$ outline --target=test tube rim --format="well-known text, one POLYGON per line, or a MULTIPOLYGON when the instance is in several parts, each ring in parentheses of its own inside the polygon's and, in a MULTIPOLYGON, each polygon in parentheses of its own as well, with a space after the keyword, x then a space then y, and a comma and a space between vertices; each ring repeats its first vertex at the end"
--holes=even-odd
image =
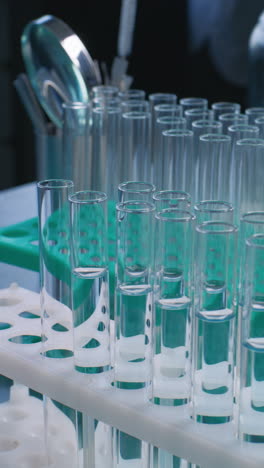
POLYGON ((155 192, 156 188, 157 187, 153 184, 149 182, 141 181, 126 181, 124 182, 123 182, 118 185, 118 190, 122 191, 123 192, 139 194, 141 193, 146 194, 155 192), (124 187, 130 184, 137 184, 147 187, 144 189, 136 189, 124 187))
POLYGON ((253 212, 249 212, 242 214, 240 221, 244 223, 253 224, 264 224, 264 211, 251 211, 253 212), (263 221, 259 220, 252 218, 254 219, 247 219, 250 218, 252 216, 256 216, 258 215, 262 215, 263 217, 263 221))
POLYGON ((185 98, 181 98, 179 102, 181 105, 188 104, 188 105, 190 104, 199 105, 199 104, 203 103, 207 105, 208 104, 208 100, 206 98, 192 97, 187 97, 185 98), (195 103, 197 104, 194 104, 195 103))
POLYGON ((194 211, 205 213, 204 212, 220 213, 224 213, 233 212, 234 210, 232 203, 226 201, 218 200, 203 200, 194 204, 194 211), (211 208, 210 210, 205 208, 206 209, 200 209, 198 208, 202 207, 207 204, 218 205, 222 205, 223 209, 211 208))
POLYGON ((186 222, 193 221, 196 219, 193 213, 187 210, 183 210, 176 208, 166 208, 156 213, 155 218, 158 220, 166 222, 186 222), (180 214, 184 215, 180 217, 176 217, 170 218, 172 217, 166 217, 165 215, 170 213, 177 215, 175 214, 180 214))
POLYGON ((231 142, 231 137, 228 135, 219 133, 208 133, 200 136, 199 139, 202 141, 210 143, 213 142, 222 143, 227 142, 231 142))
POLYGON ((162 131, 162 135, 164 136, 171 137, 193 137, 193 132, 192 130, 184 129, 180 129, 174 128, 176 129, 171 129, 162 131))
POLYGON ((84 191, 79 191, 69 195, 69 200, 71 203, 78 204, 95 204, 103 202, 107 200, 107 194, 104 192, 97 191, 93 190, 82 190, 84 191), (83 198, 83 199, 79 198, 77 198, 81 196, 87 196, 87 198, 83 198), (92 198, 88 198, 89 195, 94 197, 92 198))
POLYGON ((217 235, 224 235, 236 233, 238 232, 238 227, 235 225, 231 223, 219 221, 206 221, 197 225, 195 228, 196 231, 201 234, 210 235, 210 234, 217 235), (211 226, 225 226, 225 229, 219 230, 210 229, 212 230, 206 229, 208 227, 213 227, 211 226))
MULTIPOLYGON (((254 132, 259 130, 257 126, 258 125, 252 125, 244 123, 235 123, 237 124, 233 124, 228 127, 228 130, 232 132, 235 131, 250 131, 254 132)), ((263 121, 264 123, 264 120, 263 121)))
POLYGON ((37 182, 37 187, 40 189, 52 190, 64 188, 73 188, 74 186, 74 184, 72 180, 66 179, 61 179, 55 178, 57 179, 45 179, 37 182))
POLYGON ((263 250, 264 248, 264 234, 254 234, 246 239, 246 244, 249 248, 250 247, 263 250), (260 239, 263 241, 263 244, 256 243, 253 241, 260 239))
POLYGON ((264 146, 264 139, 258 138, 245 138, 243 139, 237 140, 236 145, 241 146, 247 146, 260 147, 264 146))
POLYGON ((166 190, 160 190, 154 193, 153 196, 153 200, 157 201, 170 200, 182 200, 191 201, 191 196, 188 192, 184 191, 174 190, 164 189, 166 190), (169 194, 176 194, 183 195, 183 197, 171 198, 168 197, 169 194), (162 194, 167 195, 164 197, 157 197, 160 195, 164 195, 162 194), (185 196, 186 194, 186 198, 185 196))
POLYGON ((129 200, 124 202, 118 203, 116 205, 116 209, 117 211, 122 213, 123 212, 131 214, 132 212, 133 214, 150 213, 156 211, 155 205, 152 203, 143 201, 135 200, 129 200), (139 208, 131 209, 130 206, 132 207, 135 206, 139 206, 139 208))
POLYGON ((196 128, 203 128, 204 126, 206 127, 209 125, 214 128, 222 128, 222 124, 220 121, 211 119, 199 119, 192 122, 192 126, 196 128), (203 123, 203 124, 200 123, 204 122, 203 123))

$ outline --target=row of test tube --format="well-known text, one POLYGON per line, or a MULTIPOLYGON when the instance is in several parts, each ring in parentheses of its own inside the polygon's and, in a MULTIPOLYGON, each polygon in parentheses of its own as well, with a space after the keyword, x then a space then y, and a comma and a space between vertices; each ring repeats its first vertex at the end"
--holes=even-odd
MULTIPOLYGON (((64 105, 63 148, 60 177, 73 180, 77 190, 91 189, 107 193, 108 199, 116 201, 116 187, 122 182, 128 180, 145 180, 155 184, 156 188, 187 191, 195 202, 203 200, 226 200, 236 207, 245 202, 237 199, 244 195, 238 193, 243 178, 242 189, 249 180, 256 177, 256 171, 260 175, 253 164, 249 165, 252 176, 236 173, 235 149, 238 141, 244 140, 240 146, 240 154, 245 153, 249 144, 251 153, 254 144, 256 153, 264 135, 263 127, 264 108, 248 108, 242 114, 240 104, 228 102, 213 103, 209 110, 207 100, 202 98, 182 98, 177 105, 177 96, 173 94, 155 93, 146 98, 145 92, 141 90, 131 90, 121 94, 115 87, 100 86, 93 89, 93 97, 90 104, 73 103, 64 105)), ((251 189, 260 188, 261 183, 256 180, 251 189)), ((245 192, 249 191, 250 187, 246 187, 245 192)), ((255 206, 249 209, 260 209, 255 206)))
MULTIPOLYGON (((183 406, 188 416, 201 423, 223 423, 234 420, 234 432, 243 440, 263 442, 263 346, 263 327, 261 315, 261 285, 263 206, 262 162, 264 153, 263 108, 250 108, 242 115, 239 103, 214 103, 209 110, 207 100, 200 98, 183 98, 178 102, 175 94, 154 93, 147 98, 144 91, 135 89, 122 94, 116 88, 104 86, 93 88, 91 104, 64 104, 63 156, 60 174, 74 182, 48 181, 39 184, 40 251, 41 255, 41 290, 43 314, 43 353, 47 358, 73 356, 75 370, 82 373, 107 375, 117 390, 141 389, 150 404, 183 406), (49 313, 51 297, 65 305, 58 315, 49 313)), ((106 465, 165 468, 190 466, 187 462, 104 424, 104 432, 112 458, 106 465)), ((71 410, 76 426, 78 467, 98 466, 95 435, 98 422, 83 414, 71 410)), ((54 438, 47 437, 50 454, 54 438)), ((46 398, 46 407, 53 403, 46 398)))
MULTIPOLYGON (((120 184, 118 191, 119 202, 116 206, 116 239, 114 292, 114 303, 113 330, 110 334, 109 270, 107 254, 108 236, 107 197, 105 193, 92 191, 75 192, 72 181, 50 180, 38 183, 39 205, 41 270, 41 291, 43 314, 43 354, 47 359, 73 356, 75 371, 90 375, 101 373, 119 390, 142 389, 146 400, 152 404, 184 407, 186 416, 199 423, 223 423, 234 421, 234 431, 241 440, 264 443, 263 400, 263 284, 264 212, 242 213, 239 228, 234 223, 234 208, 229 202, 205 201, 193 205, 189 194, 181 191, 156 191, 154 184, 131 182, 120 184)), ((137 467, 188 467, 187 462, 124 433, 105 425, 103 432, 108 441, 111 458, 107 466, 128 466, 133 461, 137 467)), ((72 417, 76 424, 80 450, 76 450, 79 467, 99 466, 95 446, 95 428, 97 423, 86 415, 77 413, 72 417)), ((48 445, 51 455, 54 438, 50 435, 48 445)), ((47 409, 51 402, 46 398, 47 409)))

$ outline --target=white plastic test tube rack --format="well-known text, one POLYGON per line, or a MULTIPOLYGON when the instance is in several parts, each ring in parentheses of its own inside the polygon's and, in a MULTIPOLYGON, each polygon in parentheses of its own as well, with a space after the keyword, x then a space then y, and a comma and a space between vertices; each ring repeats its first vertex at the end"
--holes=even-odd
MULTIPOLYGON (((22 336, 40 337, 40 316, 39 295, 13 284, 9 288, 0 290, 0 322, 11 326, 2 327, 0 333, 0 373, 7 377, 70 407, 86 413, 93 418, 106 423, 140 439, 145 440, 174 454, 204 468, 264 468, 264 450, 260 445, 240 442, 235 438, 232 423, 210 425, 195 423, 188 418, 185 407, 162 407, 144 402, 141 390, 124 391, 111 387, 111 372, 91 376, 74 371, 71 358, 61 360, 59 365, 52 360, 43 359, 41 352, 41 341, 36 338, 32 344, 23 344, 22 336), (25 310, 38 317, 31 319, 25 317, 25 310)), ((23 467, 23 456, 27 461, 26 465, 35 468, 40 466, 46 467, 41 450, 36 450, 40 443, 40 436, 36 435, 36 445, 29 440, 36 432, 41 423, 40 401, 33 397, 29 397, 25 388, 15 384, 11 389, 10 401, 0 405, 0 466, 6 468, 23 467), (21 421, 14 416, 22 411, 24 415, 21 421), (30 414, 30 408, 34 414, 34 422, 30 414), (4 425, 5 418, 9 421, 9 425, 4 425), (30 466, 27 457, 32 458, 30 466), (12 417, 15 422, 12 427, 12 417)), ((59 409, 55 408, 54 442, 55 440, 54 459, 58 458, 58 466, 68 467, 73 439, 71 433, 57 416, 59 409)), ((101 464, 106 468, 111 462, 102 456, 101 464)), ((101 447, 101 452, 107 456, 107 447, 101 447)))

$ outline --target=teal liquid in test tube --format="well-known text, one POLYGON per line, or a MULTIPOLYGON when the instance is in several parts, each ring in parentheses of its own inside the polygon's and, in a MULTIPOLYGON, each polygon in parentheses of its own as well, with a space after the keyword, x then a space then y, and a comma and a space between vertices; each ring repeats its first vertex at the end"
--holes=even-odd
POLYGON ((195 270, 194 275, 195 280, 194 289, 194 308, 195 314, 192 331, 193 335, 192 376, 193 381, 192 394, 192 416, 195 421, 203 423, 223 423, 233 420, 234 370, 235 353, 236 299, 236 260, 237 228, 232 224, 212 221, 203 223, 196 227, 195 241, 194 266, 195 270))

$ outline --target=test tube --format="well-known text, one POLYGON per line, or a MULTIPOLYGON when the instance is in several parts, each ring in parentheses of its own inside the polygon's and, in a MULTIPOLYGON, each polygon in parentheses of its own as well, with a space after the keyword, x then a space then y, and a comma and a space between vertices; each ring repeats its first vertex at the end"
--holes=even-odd
POLYGON ((119 90, 118 97, 120 97, 122 101, 137 100, 145 100, 146 96, 146 92, 144 90, 138 89, 129 89, 125 91, 120 91, 119 90))
MULTIPOLYGON (((191 390, 191 368, 190 364, 191 348, 191 337, 192 295, 192 240, 194 216, 190 212, 172 208, 161 210, 156 215, 155 266, 155 295, 153 343, 153 381, 151 399, 153 403, 163 406, 183 406, 187 416, 191 390)), ((183 460, 156 447, 152 447, 152 456, 154 460, 154 466, 185 466, 183 460)))
POLYGON ((139 201, 139 200, 148 202, 152 202, 152 196, 156 189, 155 185, 147 182, 141 181, 127 181, 122 183, 118 185, 118 201, 119 203, 131 200, 135 200, 139 201))
POLYGON ((248 123, 252 125, 256 124, 255 123, 255 119, 259 117, 264 116, 264 107, 250 107, 245 110, 245 113, 248 117, 248 123))
POLYGON ((199 144, 199 137, 202 135, 210 133, 222 133, 222 129, 223 127, 222 123, 216 120, 206 119, 198 119, 194 121, 193 120, 191 127, 192 132, 193 131, 194 135, 194 139, 195 145, 199 144))
POLYGON ((248 238, 246 242, 245 288, 245 294, 241 320, 240 361, 239 378, 240 388, 239 397, 238 436, 241 440, 249 442, 260 443, 264 443, 264 394, 263 390, 264 384, 264 351, 263 308, 264 289, 263 284, 264 256, 264 234, 257 234, 248 238))
POLYGON ((194 212, 196 219, 197 224, 201 224, 208 221, 218 221, 230 223, 234 223, 234 209, 232 204, 228 202, 216 200, 208 200, 199 202, 194 205, 194 212))
MULTIPOLYGON (((242 215, 240 221, 239 244, 238 269, 238 334, 238 341, 240 344, 241 321, 243 314, 243 308, 245 303, 246 281, 246 276, 247 272, 246 267, 246 240, 252 236, 260 234, 264 234, 264 211, 261 212, 252 212, 242 215)), ((236 367, 236 372, 238 376, 240 371, 240 361, 241 355, 239 347, 238 349, 236 367)), ((237 402, 237 397, 239 394, 239 378, 236 378, 236 392, 235 396, 237 402)))
POLYGON ((149 95, 148 99, 150 104, 151 120, 151 154, 153 153, 155 145, 155 134, 154 136, 155 128, 155 119, 154 110, 155 106, 162 104, 176 105, 177 103, 177 98, 176 94, 170 93, 153 93, 149 95))
POLYGON ((107 197, 105 193, 93 191, 80 191, 69 196, 71 211, 71 244, 72 254, 71 258, 72 278, 72 305, 74 328, 74 353, 75 369, 81 372, 91 374, 109 370, 110 364, 109 312, 109 298, 107 246, 107 197))
POLYGON ((260 138, 264 138, 264 115, 255 119, 254 124, 255 125, 259 128, 259 136, 260 138))
POLYGON ((240 113, 241 111, 241 106, 239 103, 233 102, 228 102, 222 101, 224 102, 216 102, 212 104, 211 108, 213 111, 213 118, 214 120, 218 120, 219 116, 224 113, 240 113))
POLYGON ((93 125, 92 126, 92 156, 93 160, 92 169, 92 180, 91 189, 97 191, 102 191, 106 193, 110 202, 114 203, 116 200, 116 187, 121 181, 120 166, 121 168, 121 143, 120 139, 121 125, 121 112, 120 107, 113 107, 108 105, 102 107, 94 108, 92 112, 93 125))
POLYGON ((167 130, 162 132, 162 178, 161 187, 172 190, 182 190, 188 192, 192 198, 193 190, 193 132, 189 130, 167 130))
POLYGON ((262 170, 264 163, 264 140, 257 138, 245 138, 237 141, 235 151, 235 174, 236 186, 235 199, 236 219, 236 223, 239 224, 240 216, 251 211, 262 211, 264 195, 264 188, 262 174, 262 170))
POLYGON ((162 190, 153 193, 153 201, 155 205, 157 212, 164 210, 162 209, 175 208, 183 210, 189 210, 191 206, 191 198, 190 194, 184 191, 172 190, 162 190))
POLYGON ((163 165, 162 132, 165 130, 173 129, 177 129, 181 130, 186 128, 186 119, 182 117, 167 116, 163 116, 158 118, 154 124, 154 133, 152 141, 153 143, 151 154, 152 158, 153 176, 153 180, 156 186, 160 189, 162 189, 162 177, 163 165))
POLYGON ((236 263, 237 229, 233 224, 210 221, 201 224, 196 227, 194 263, 194 308, 195 316, 193 324, 193 332, 192 378, 193 382, 192 391, 192 416, 195 421, 209 424, 229 422, 233 419, 234 366, 235 352, 236 283, 236 263))
POLYGON ((231 140, 230 136, 222 134, 206 134, 200 136, 199 147, 199 151, 197 161, 197 172, 198 176, 196 181, 194 201, 195 203, 206 200, 222 200, 230 202, 230 181, 231 149, 231 140))
POLYGON ((97 97, 109 99, 110 98, 116 97, 118 96, 119 88, 115 86, 107 85, 95 85, 97 86, 93 86, 91 90, 91 98, 99 98, 97 97))
POLYGON ((236 184, 235 163, 236 153, 236 142, 241 139, 250 138, 259 138, 259 129, 256 125, 240 124, 235 124, 228 127, 227 133, 231 138, 231 162, 230 179, 231 183, 230 185, 231 191, 231 195, 230 200, 235 204, 236 184))
POLYGON ((72 102, 74 103, 64 103, 63 106, 62 150, 63 172, 64 177, 73 181, 76 190, 83 190, 86 188, 91 188, 92 160, 91 154, 90 117, 91 111, 90 104, 86 103, 72 102))
POLYGON ((111 294, 110 293, 111 305, 113 307, 113 291, 114 269, 116 229, 115 214, 115 207, 117 200, 117 185, 123 180, 121 158, 121 141, 120 137, 121 131, 121 112, 120 105, 112 107, 109 102, 104 106, 93 109, 92 116, 93 116, 92 133, 92 145, 93 167, 91 188, 96 191, 102 191, 107 194, 108 214, 108 236, 109 258, 112 262, 109 266, 110 270, 111 294))
POLYGON ((150 108, 152 115, 154 110, 154 106, 155 106, 159 104, 177 104, 177 95, 173 93, 161 93, 157 92, 159 93, 153 93, 148 96, 148 99, 150 103, 150 108))
POLYGON ((188 404, 190 397, 190 334, 191 312, 192 270, 192 237, 194 216, 190 212, 172 208, 168 208, 156 213, 155 271, 155 302, 153 378, 152 399, 155 403, 168 406, 188 404))
POLYGON ((159 104, 154 106, 154 110, 153 114, 154 122, 156 122, 157 118, 162 117, 168 116, 173 117, 182 117, 182 107, 178 104, 159 104))
MULTIPOLYGON (((88 383, 94 374, 105 373, 107 383, 111 383, 110 334, 109 289, 109 279, 107 249, 107 197, 105 193, 92 191, 81 191, 69 195, 71 230, 71 264, 72 286, 72 308, 74 331, 74 360, 75 370, 81 373, 89 375, 88 383)), ((83 412, 79 417, 79 444, 82 448, 80 460, 82 456, 82 467, 96 466, 98 454, 96 450, 95 441, 96 434, 95 429, 98 422, 83 412)), ((104 433, 110 437, 110 429, 104 433)))
POLYGON ((244 301, 245 283, 245 274, 246 252, 246 240, 250 237, 257 234, 264 234, 264 210, 259 212, 252 212, 246 213, 242 215, 240 221, 239 244, 239 260, 238 264, 239 274, 238 283, 239 299, 239 303, 240 311, 244 301))
POLYGON ((224 113, 220 115, 219 116, 219 121, 223 124, 223 128, 222 133, 227 134, 228 130, 228 128, 230 125, 239 124, 248 124, 248 117, 246 114, 236 113, 232 112, 234 113, 224 113))
MULTIPOLYGON (((218 121, 209 119, 202 119, 200 120, 196 120, 192 122, 191 130, 193 131, 193 161, 194 181, 194 185, 196 189, 198 182, 198 160, 199 152, 200 136, 210 133, 210 134, 215 133, 222 133, 222 123, 218 121)), ((195 194, 195 189, 194 192, 195 194)))
POLYGON ((122 113, 131 112, 149 112, 150 110, 150 106, 148 101, 146 100, 133 100, 122 101, 121 104, 121 111, 122 113))
POLYGON ((101 108, 107 106, 113 108, 119 108, 122 102, 120 98, 118 97, 111 97, 107 98, 101 97, 97 97, 92 100, 92 108, 101 108))
POLYGON ((121 158, 121 168, 122 179, 120 182, 128 180, 143 180, 147 179, 151 182, 150 176, 151 172, 150 146, 151 142, 151 127, 150 112, 132 112, 122 113, 122 124, 121 129, 122 135, 121 158))
POLYGON ((185 111, 184 115, 186 119, 187 127, 188 129, 192 130, 192 124, 194 121, 201 120, 206 120, 204 119, 211 121, 212 119, 212 114, 213 116, 212 110, 205 109, 201 108, 192 108, 185 111))
MULTIPOLYGON (((151 203, 140 201, 128 201, 117 204, 117 254, 116 277, 115 325, 114 354, 114 384, 117 389, 121 388, 125 390, 134 389, 143 389, 145 400, 149 397, 150 386, 152 379, 152 368, 151 364, 152 346, 153 273, 153 227, 155 206, 151 203)), ((114 465, 126 467, 133 465, 142 468, 149 468, 149 444, 116 429, 114 429, 114 465)))
POLYGON ((208 100, 204 98, 196 97, 186 97, 180 99, 179 103, 182 107, 183 111, 183 115, 185 116, 185 111, 192 109, 207 109, 208 107, 208 100))
MULTIPOLYGON (((68 197, 73 192, 73 182, 69 180, 58 179, 42 180, 37 183, 39 230, 40 281, 41 332, 42 338, 42 356, 56 370, 56 365, 60 370, 63 366, 65 371, 73 369, 73 327, 71 305, 70 244, 70 234, 69 230, 70 220, 68 197)), ((52 414, 54 414, 54 404, 67 414, 72 425, 74 437, 72 441, 75 453, 72 465, 76 466, 78 457, 77 438, 77 412, 52 400, 44 394, 43 398, 44 406, 44 419, 45 441, 50 464, 52 465, 53 455, 56 450, 56 441, 52 432, 52 414)))

